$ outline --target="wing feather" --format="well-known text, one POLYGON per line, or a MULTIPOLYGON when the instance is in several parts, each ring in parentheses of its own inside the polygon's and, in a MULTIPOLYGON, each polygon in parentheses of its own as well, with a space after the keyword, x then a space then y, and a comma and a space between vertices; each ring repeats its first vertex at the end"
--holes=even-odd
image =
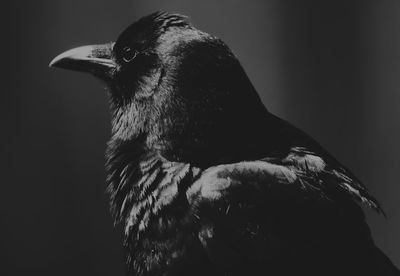
MULTIPOLYGON (((256 161, 249 161, 215 166, 203 171, 186 193, 191 212, 198 222, 198 237, 210 259, 232 274, 249 273, 249 271, 238 272, 242 268, 259 269, 273 273, 279 271, 284 275, 290 274, 292 268, 282 268, 285 262, 298 265, 314 275, 319 275, 321 268, 336 258, 341 265, 347 265, 350 269, 363 269, 359 259, 368 262, 376 249, 374 245, 359 202, 379 211, 380 207, 376 201, 358 181, 344 167, 337 167, 316 154, 303 148, 293 148, 285 158, 279 160, 268 158, 256 161), (309 258, 319 263, 310 272, 309 258), (267 263, 270 269, 264 268, 267 263)), ((332 274, 341 272, 339 267, 332 269, 332 274)))

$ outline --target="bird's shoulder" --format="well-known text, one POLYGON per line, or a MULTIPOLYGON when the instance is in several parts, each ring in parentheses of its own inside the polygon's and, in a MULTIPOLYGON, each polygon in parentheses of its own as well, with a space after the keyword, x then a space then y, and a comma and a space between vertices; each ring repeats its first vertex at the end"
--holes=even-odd
POLYGON ((292 147, 284 157, 277 158, 275 157, 271 158, 267 157, 259 160, 246 161, 230 164, 217 165, 204 170, 187 192, 187 197, 192 204, 196 204, 197 201, 214 201, 228 197, 238 191, 250 191, 256 193, 257 197, 271 196, 278 191, 285 191, 292 193, 296 191, 301 195, 308 197, 313 196, 329 200, 333 200, 338 197, 342 197, 351 199, 357 202, 362 203, 378 211, 381 211, 378 203, 369 193, 363 184, 347 169, 328 157, 319 154, 304 147, 292 147))

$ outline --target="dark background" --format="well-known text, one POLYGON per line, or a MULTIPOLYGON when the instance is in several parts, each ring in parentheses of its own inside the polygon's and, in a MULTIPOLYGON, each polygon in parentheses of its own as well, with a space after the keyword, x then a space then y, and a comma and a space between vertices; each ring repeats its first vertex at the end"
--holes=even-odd
POLYGON ((60 1, 48 0, 44 1, 16 1, 3 5, 2 57, 3 81, 1 97, 2 127, 0 213, 0 275, 124 275, 121 231, 115 228, 108 212, 107 197, 105 193, 104 152, 110 129, 107 99, 102 83, 87 75, 67 71, 50 69, 46 66, 54 56, 71 47, 114 40, 127 25, 142 16, 157 10, 186 13, 199 28, 223 38, 238 56, 266 105, 271 111, 301 127, 318 140, 361 179, 382 203, 388 215, 387 220, 366 210, 376 243, 400 266, 400 202, 399 167, 400 149, 400 0, 358 1, 291 1, 277 0, 242 1, 236 0, 210 1, 133 1, 79 0, 60 1))

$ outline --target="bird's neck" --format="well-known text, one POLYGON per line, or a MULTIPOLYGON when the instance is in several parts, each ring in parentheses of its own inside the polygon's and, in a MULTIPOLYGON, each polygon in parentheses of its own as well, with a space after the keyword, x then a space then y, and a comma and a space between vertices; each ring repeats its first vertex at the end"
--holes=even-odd
POLYGON ((282 157, 286 156, 292 147, 301 146, 306 147, 316 144, 310 137, 287 122, 273 115, 264 108, 247 116, 238 116, 222 126, 205 135, 205 140, 200 143, 190 143, 185 141, 191 141, 194 139, 186 139, 182 142, 180 147, 175 147, 170 155, 167 151, 165 156, 170 160, 178 160, 189 163, 204 169, 215 165, 233 163, 244 161, 258 160, 267 157, 282 157))
POLYGON ((128 142, 121 139, 116 139, 112 138, 108 145, 106 155, 106 164, 108 191, 110 195, 110 207, 116 221, 120 221, 123 216, 123 209, 127 202, 126 196, 129 194, 133 201, 137 196, 138 190, 137 183, 140 179, 149 174, 159 166, 160 158, 156 153, 151 153, 146 151, 140 138, 137 142, 128 142))
POLYGON ((174 203, 184 194, 192 181, 201 171, 187 163, 171 162, 164 158, 159 152, 146 149, 140 141, 135 142, 117 141, 110 141, 107 152, 107 173, 108 191, 110 195, 111 210, 116 222, 125 221, 125 233, 138 232, 145 229, 150 218, 156 214, 156 210, 174 203))

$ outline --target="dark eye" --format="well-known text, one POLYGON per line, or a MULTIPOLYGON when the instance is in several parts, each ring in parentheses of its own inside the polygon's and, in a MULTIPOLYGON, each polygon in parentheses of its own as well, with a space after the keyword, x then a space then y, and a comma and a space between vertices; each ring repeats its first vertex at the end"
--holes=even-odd
POLYGON ((125 47, 124 46, 123 51, 122 57, 125 62, 129 62, 131 61, 137 56, 138 52, 134 50, 129 47, 125 47))

